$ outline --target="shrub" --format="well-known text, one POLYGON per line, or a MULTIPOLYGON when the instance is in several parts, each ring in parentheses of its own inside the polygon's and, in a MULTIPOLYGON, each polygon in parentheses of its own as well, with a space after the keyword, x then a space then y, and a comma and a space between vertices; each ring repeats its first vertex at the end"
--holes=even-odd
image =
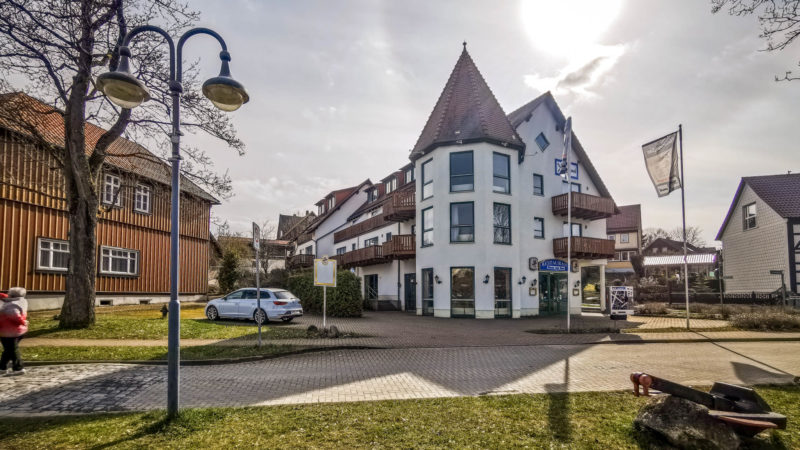
POLYGON ((239 256, 234 252, 229 250, 224 252, 218 275, 218 280, 220 291, 224 293, 230 292, 234 289, 236 284, 239 279, 240 275, 238 267, 239 263, 239 256))
POLYGON ((800 330, 800 313, 791 310, 783 311, 775 309, 770 309, 764 308, 760 310, 752 312, 735 314, 730 317, 730 324, 741 329, 768 331, 793 331, 800 330))
MULTIPOLYGON (((337 273, 337 288, 327 288, 327 314, 332 317, 360 317, 362 313, 362 299, 360 279, 350 271, 342 270, 337 273)), ((289 290, 299 298, 305 312, 316 313, 321 313, 323 304, 323 287, 313 286, 313 271, 307 271, 289 277, 288 284, 289 290)))
POLYGON ((668 312, 667 305, 663 303, 644 303, 646 304, 637 305, 635 308, 635 314, 656 315, 666 315, 668 312))

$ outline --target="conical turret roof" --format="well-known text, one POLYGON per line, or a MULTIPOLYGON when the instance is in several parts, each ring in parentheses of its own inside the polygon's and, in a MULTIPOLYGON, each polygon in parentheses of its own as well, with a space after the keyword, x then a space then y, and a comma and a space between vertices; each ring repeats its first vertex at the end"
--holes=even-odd
POLYGON ((519 137, 467 51, 465 42, 464 48, 419 138, 410 155, 412 162, 438 146, 484 141, 522 150, 526 147, 519 137))

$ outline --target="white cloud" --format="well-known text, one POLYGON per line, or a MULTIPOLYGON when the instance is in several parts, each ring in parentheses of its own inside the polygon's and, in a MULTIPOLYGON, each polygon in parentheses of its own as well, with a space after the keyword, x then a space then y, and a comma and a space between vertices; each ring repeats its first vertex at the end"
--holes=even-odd
POLYGON ((556 95, 575 94, 582 98, 591 98, 597 95, 591 89, 600 84, 617 63, 620 58, 625 52, 627 47, 623 44, 617 45, 591 45, 592 51, 585 52, 583 57, 577 58, 566 66, 556 75, 551 77, 543 76, 537 73, 524 76, 524 80, 527 85, 541 92, 550 90, 556 95))

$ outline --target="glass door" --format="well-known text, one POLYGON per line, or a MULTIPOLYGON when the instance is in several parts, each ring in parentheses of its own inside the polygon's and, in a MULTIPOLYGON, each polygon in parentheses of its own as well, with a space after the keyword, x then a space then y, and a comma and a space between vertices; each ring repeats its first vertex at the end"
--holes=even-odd
POLYGON ((451 317, 466 317, 475 318, 475 280, 473 267, 456 267, 451 269, 451 317))
POLYGON ((540 307, 539 311, 541 315, 560 314, 566 313, 567 303, 567 274, 556 272, 541 272, 539 281, 540 287, 540 307))
POLYGON ((421 271, 422 279, 421 299, 422 301, 422 315, 434 315, 434 280, 433 269, 428 268, 421 271))
POLYGON ((495 308, 495 318, 510 318, 512 313, 511 314, 512 303, 511 298, 512 294, 511 285, 511 268, 494 268, 494 286, 495 308))

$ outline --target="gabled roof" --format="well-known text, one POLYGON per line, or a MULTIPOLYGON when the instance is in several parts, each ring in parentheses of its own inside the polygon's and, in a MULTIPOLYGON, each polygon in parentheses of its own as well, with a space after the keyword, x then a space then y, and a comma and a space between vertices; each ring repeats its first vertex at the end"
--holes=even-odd
MULTIPOLYGON (((643 250, 644 253, 649 253, 650 249, 654 247, 660 249, 666 248, 671 252, 683 254, 683 241, 679 241, 662 237, 654 240, 647 245, 643 250)), ((715 252, 715 248, 709 248, 697 247, 687 242, 687 254, 700 253, 711 253, 715 252)))
MULTIPOLYGON (((542 105, 545 105, 553 115, 556 120, 557 125, 562 131, 565 124, 566 118, 550 92, 548 91, 535 99, 512 112, 508 117, 515 129, 532 117, 532 112, 542 105)), ((579 140, 573 130, 572 137, 572 146, 574 151, 577 155, 580 163, 582 164, 599 193, 602 197, 613 198, 596 170, 579 140)))
POLYGON ((410 155, 410 159, 414 161, 439 146, 484 141, 517 149, 524 150, 525 146, 509 122, 504 112, 467 51, 465 42, 464 48, 453 70, 410 155))
MULTIPOLYGON (((316 217, 303 231, 303 233, 309 233, 315 230, 329 217, 342 206, 345 202, 358 193, 360 189, 366 185, 372 185, 372 182, 368 178, 365 181, 356 186, 331 192, 336 196, 336 201, 333 209, 329 209, 324 213, 316 217)), ((327 194, 325 198, 329 197, 332 194, 327 194)))
MULTIPOLYGON (((20 92, 0 94, 0 126, 27 137, 34 137, 33 132, 22 123, 30 125, 50 146, 64 148, 64 127, 63 112, 35 98, 20 92), (12 119, 10 113, 16 117, 25 116, 19 121, 12 119)), ((141 176, 168 186, 171 186, 171 170, 170 166, 144 147, 120 136, 108 148, 105 163, 127 172, 141 176)), ((85 151, 87 155, 92 152, 96 143, 107 130, 86 121, 85 126, 85 151)), ((181 175, 181 190, 215 204, 220 204, 219 200, 185 177, 181 175)))
POLYGON ((720 240, 723 233, 737 205, 745 184, 749 186, 755 192, 757 196, 779 215, 783 218, 800 218, 800 173, 797 174, 785 174, 761 176, 743 177, 740 182, 730 207, 715 240, 720 240))
POLYGON ((641 230, 641 206, 639 203, 634 205, 627 205, 619 206, 618 208, 620 212, 609 218, 606 221, 607 234, 612 234, 617 232, 637 230, 641 230))

